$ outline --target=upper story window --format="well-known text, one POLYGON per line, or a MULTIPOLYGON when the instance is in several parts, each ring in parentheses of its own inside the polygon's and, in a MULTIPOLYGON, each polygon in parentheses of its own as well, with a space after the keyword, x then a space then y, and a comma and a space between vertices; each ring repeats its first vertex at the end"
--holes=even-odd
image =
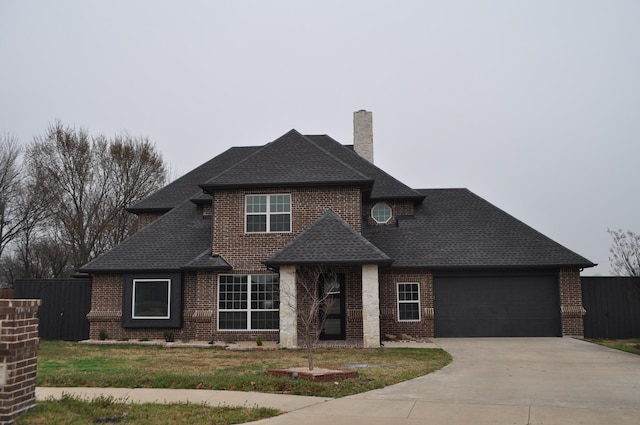
POLYGON ((291 232, 291 194, 271 194, 269 195, 247 195, 245 201, 245 228, 247 233, 282 232, 291 232))
POLYGON ((371 215, 375 222, 380 224, 384 224, 390 221, 392 214, 392 209, 388 204, 384 203, 376 203, 371 210, 371 215))

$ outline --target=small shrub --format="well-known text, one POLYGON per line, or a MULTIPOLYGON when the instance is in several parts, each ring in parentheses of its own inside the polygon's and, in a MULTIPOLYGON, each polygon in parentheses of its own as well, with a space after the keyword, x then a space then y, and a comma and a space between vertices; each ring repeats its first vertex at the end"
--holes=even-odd
POLYGON ((256 338, 256 345, 259 346, 263 346, 263 342, 262 339, 260 335, 259 334, 256 338))
POLYGON ((99 339, 105 341, 103 340, 107 340, 109 337, 108 333, 106 329, 100 329, 99 334, 99 339))
POLYGON ((168 329, 164 331, 164 338, 166 342, 174 342, 174 334, 173 330, 169 329, 168 329))

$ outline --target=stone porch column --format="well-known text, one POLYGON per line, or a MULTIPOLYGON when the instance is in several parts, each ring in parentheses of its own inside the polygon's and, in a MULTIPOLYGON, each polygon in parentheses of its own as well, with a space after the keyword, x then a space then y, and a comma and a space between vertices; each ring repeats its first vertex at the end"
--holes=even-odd
POLYGON ((363 331, 363 346, 366 348, 375 348, 380 347, 380 317, 379 294, 378 264, 367 264, 362 266, 362 309, 363 331))
POLYGON ((282 266, 280 269, 280 348, 297 348, 297 299, 296 276, 296 266, 282 266))

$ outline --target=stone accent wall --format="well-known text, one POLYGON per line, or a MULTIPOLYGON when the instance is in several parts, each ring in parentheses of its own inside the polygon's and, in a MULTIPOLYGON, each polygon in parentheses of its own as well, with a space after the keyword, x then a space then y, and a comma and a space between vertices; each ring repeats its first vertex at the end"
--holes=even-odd
POLYGON ((403 334, 407 334, 413 337, 434 337, 434 317, 433 294, 433 276, 430 270, 419 271, 405 270, 392 270, 380 272, 380 298, 381 336, 384 340, 386 334, 394 335, 399 337, 403 334), (397 283, 412 283, 416 281, 419 285, 420 295, 420 312, 421 320, 416 322, 402 322, 398 320, 397 301, 397 283))
POLYGON ((580 338, 584 338, 584 329, 583 318, 586 312, 582 304, 582 292, 580 274, 579 268, 561 268, 559 274, 560 299, 562 320, 562 335, 580 338))
POLYGON ((213 229, 213 252, 220 255, 231 264, 234 269, 255 270, 266 270, 262 262, 287 243, 320 217, 329 208, 333 209, 339 216, 358 232, 361 232, 361 196, 359 187, 330 187, 326 188, 275 188, 250 191, 238 190, 218 191, 214 194, 215 210, 213 229), (290 193, 292 206, 292 231, 288 233, 245 233, 245 194, 272 194, 290 193))
POLYGON ((370 202, 365 204, 363 213, 367 215, 367 224, 370 226, 379 226, 396 225, 398 222, 398 216, 410 216, 414 215, 414 203, 411 201, 386 201, 385 203, 391 207, 392 211, 392 216, 389 222, 382 224, 376 222, 371 216, 371 209, 379 202, 370 202))
POLYGON ((14 300, 2 299, 0 305, 0 424, 13 424, 18 416, 26 411, 35 407, 35 392, 37 369, 37 352, 39 343, 37 311, 41 300, 14 300))

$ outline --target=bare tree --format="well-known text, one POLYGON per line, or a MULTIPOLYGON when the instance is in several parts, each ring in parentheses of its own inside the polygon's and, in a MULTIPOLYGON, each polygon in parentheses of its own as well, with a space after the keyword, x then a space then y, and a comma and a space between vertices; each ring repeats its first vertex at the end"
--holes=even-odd
POLYGON ((313 356, 318 340, 326 322, 327 314, 331 307, 332 301, 331 294, 339 287, 339 283, 336 274, 321 266, 310 266, 306 267, 298 267, 296 271, 296 279, 297 295, 296 312, 298 323, 298 329, 304 342, 305 347, 307 351, 308 365, 309 370, 313 370, 314 366, 313 356))
POLYGON ((20 152, 20 148, 15 137, 10 135, 0 136, 0 259, 6 248, 21 232, 24 220, 23 213, 20 203, 22 182, 21 179, 21 169, 19 161, 20 152))
POLYGON ((633 231, 613 230, 608 229, 607 231, 612 237, 612 244, 609 250, 611 254, 609 258, 611 266, 612 272, 617 275, 624 276, 640 276, 640 234, 635 234, 633 231))
POLYGON ((48 128, 44 136, 36 138, 26 153, 28 173, 34 182, 34 189, 41 199, 46 199, 47 211, 51 221, 52 239, 57 240, 68 250, 72 268, 76 269, 102 253, 110 249, 126 237, 134 219, 124 209, 161 187, 166 178, 166 168, 160 155, 148 140, 125 135, 109 140, 103 136, 91 137, 85 129, 76 130, 57 122, 48 128))

